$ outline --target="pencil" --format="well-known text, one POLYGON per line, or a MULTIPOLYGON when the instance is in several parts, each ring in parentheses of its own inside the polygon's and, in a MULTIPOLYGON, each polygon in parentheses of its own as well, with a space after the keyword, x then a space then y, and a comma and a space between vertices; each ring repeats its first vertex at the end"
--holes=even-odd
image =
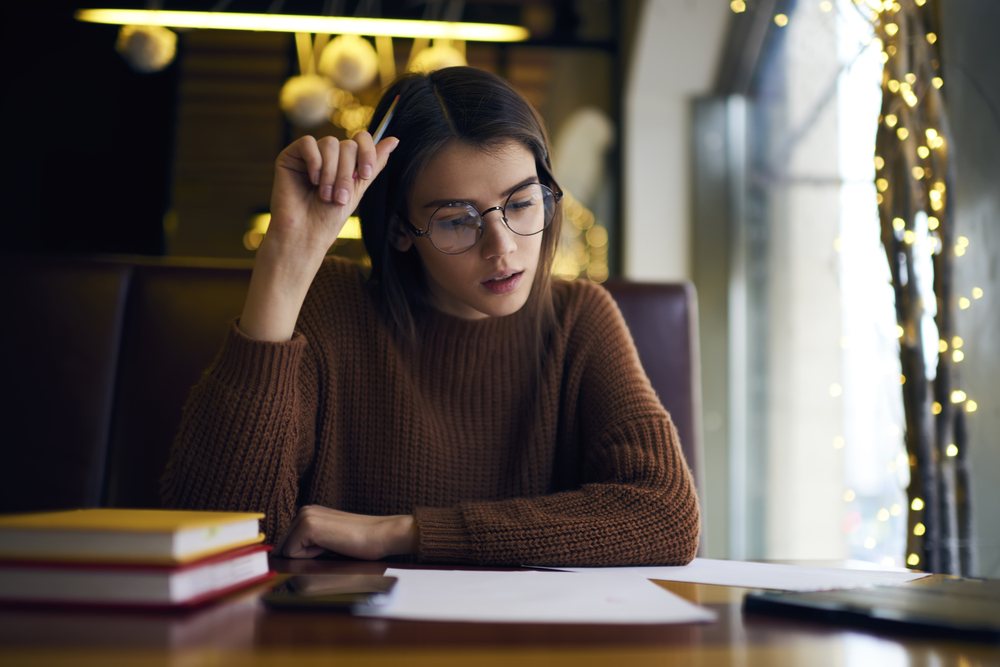
POLYGON ((373 136, 373 142, 377 144, 383 136, 391 120, 400 97, 398 94, 397 94, 390 105, 385 115, 376 130, 373 136))

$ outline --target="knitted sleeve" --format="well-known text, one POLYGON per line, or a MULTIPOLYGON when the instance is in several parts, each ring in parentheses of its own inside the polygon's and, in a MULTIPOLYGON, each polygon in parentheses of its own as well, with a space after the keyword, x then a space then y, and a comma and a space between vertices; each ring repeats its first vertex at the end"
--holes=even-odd
POLYGON ((281 537, 295 515, 300 475, 312 458, 316 406, 315 381, 303 376, 313 374, 312 365, 302 361, 310 354, 305 336, 298 334, 288 343, 267 343, 247 338, 233 325, 216 359, 189 396, 161 484, 161 497, 165 507, 238 511, 260 511, 266 515, 262 526, 269 544, 281 537))
POLYGON ((470 561, 482 564, 610 566, 687 563, 694 557, 698 546, 700 519, 697 495, 672 422, 649 383, 623 319, 608 292, 596 286, 586 291, 587 309, 574 324, 573 338, 581 342, 569 363, 563 387, 576 392, 576 411, 582 459, 581 487, 545 496, 489 502, 469 502, 453 508, 419 508, 416 513, 420 535, 420 559, 438 561, 470 561))

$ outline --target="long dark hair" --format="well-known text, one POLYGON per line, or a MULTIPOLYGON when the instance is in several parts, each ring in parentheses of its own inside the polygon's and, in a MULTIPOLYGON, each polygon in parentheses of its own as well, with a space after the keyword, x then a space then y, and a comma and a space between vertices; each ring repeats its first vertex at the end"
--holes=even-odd
MULTIPOLYGON (((370 132, 381 121, 395 97, 399 99, 386 134, 400 139, 400 144, 363 198, 358 210, 364 243, 372 263, 370 283, 388 319, 406 339, 413 341, 420 313, 428 307, 428 294, 420 261, 415 249, 400 253, 392 242, 392 235, 400 233, 399 216, 404 214, 408 195, 419 172, 435 154, 449 142, 457 140, 486 151, 512 139, 527 148, 534 157, 539 181, 554 191, 560 191, 551 170, 547 136, 541 119, 529 103, 499 76, 471 67, 449 67, 427 74, 406 74, 385 91, 373 114, 370 132)), ((539 264, 526 306, 538 329, 536 340, 543 348, 556 323, 550 287, 552 262, 560 235, 562 214, 558 204, 554 219, 543 235, 539 264)))

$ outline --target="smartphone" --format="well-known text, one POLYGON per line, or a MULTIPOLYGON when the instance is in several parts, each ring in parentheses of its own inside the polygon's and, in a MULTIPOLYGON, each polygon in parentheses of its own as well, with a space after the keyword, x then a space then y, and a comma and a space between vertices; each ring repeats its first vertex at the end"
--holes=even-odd
POLYGON ((389 576, 362 574, 302 574, 289 577, 261 597, 262 602, 271 609, 327 609, 354 612, 381 606, 388 602, 398 578, 389 576))

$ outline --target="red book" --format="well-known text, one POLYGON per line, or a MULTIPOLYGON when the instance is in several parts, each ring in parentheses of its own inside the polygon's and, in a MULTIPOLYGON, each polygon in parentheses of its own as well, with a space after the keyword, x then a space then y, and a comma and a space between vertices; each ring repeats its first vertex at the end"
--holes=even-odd
POLYGON ((9 604, 95 606, 164 609, 196 606, 272 577, 267 558, 268 546, 256 545, 231 550, 180 565, 49 561, 20 559, 0 559, 0 603, 9 604))

